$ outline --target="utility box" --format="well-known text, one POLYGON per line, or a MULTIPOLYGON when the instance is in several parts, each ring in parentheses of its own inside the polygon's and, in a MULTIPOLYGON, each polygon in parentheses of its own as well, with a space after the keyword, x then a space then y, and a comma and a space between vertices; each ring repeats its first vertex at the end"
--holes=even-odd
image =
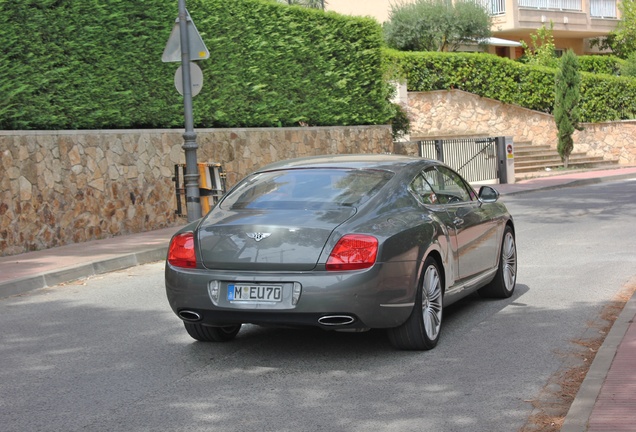
MULTIPOLYGON (((225 179, 226 176, 220 163, 198 163, 197 165, 199 176, 199 190, 202 215, 207 214, 226 192, 225 179)), ((187 201, 187 192, 184 179, 186 167, 186 164, 175 164, 175 175, 173 178, 175 185, 176 203, 177 207, 175 214, 182 217, 188 216, 184 212, 185 204, 187 201)))
POLYGON ((497 152, 498 160, 499 182, 501 184, 515 184, 514 152, 514 145, 512 137, 497 137, 497 152))

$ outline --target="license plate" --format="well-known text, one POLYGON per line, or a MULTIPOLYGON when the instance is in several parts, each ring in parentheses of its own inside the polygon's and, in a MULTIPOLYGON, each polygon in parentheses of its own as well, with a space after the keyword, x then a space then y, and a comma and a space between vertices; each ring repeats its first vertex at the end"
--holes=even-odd
POLYGON ((241 285, 229 284, 227 296, 228 301, 240 301, 263 302, 282 302, 282 286, 256 285, 241 285))

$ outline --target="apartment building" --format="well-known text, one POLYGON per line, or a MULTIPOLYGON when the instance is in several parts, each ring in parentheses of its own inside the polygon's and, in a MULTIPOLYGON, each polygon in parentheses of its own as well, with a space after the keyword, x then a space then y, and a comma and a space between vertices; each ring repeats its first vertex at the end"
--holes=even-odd
MULTIPOLYGON (((590 39, 605 36, 615 28, 620 18, 616 0, 475 0, 483 3, 492 16, 492 31, 495 38, 488 50, 492 53, 513 59, 522 55, 522 49, 518 46, 508 46, 523 40, 530 43, 530 35, 543 25, 547 27, 553 22, 553 33, 557 50, 571 49, 578 55, 595 53, 599 52, 589 46, 590 39), (508 45, 505 40, 514 42, 508 45)), ((345 14, 371 16, 381 22, 388 20, 391 5, 404 1, 408 2, 413 0, 327 0, 325 9, 345 14)))

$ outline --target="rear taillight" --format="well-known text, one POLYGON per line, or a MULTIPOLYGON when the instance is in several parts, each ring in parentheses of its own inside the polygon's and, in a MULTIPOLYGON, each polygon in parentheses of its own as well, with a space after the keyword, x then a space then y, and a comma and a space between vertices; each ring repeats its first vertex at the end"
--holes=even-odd
POLYGON ((366 235, 350 234, 342 237, 335 246, 328 259, 326 265, 326 270, 331 271, 336 271, 357 270, 369 268, 375 263, 378 247, 378 240, 374 237, 366 235))
POLYGON ((196 268, 196 259, 194 247, 194 238, 193 233, 183 233, 174 236, 170 244, 168 252, 168 263, 175 267, 190 268, 196 268))

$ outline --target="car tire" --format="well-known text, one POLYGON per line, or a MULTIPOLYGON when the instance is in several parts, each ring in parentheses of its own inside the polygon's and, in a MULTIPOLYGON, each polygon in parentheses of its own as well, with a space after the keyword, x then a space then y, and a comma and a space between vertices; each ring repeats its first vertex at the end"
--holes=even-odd
POLYGON ((514 292, 516 283, 517 267, 517 255, 515 238, 513 230, 510 226, 506 226, 503 237, 498 268, 494 278, 490 283, 479 290, 480 296, 488 298, 509 298, 514 292))
POLYGON ((437 344, 440 336, 443 312, 443 280, 437 261, 430 256, 424 263, 424 273, 416 295, 415 305, 411 314, 405 323, 398 327, 389 329, 388 333, 389 339, 393 346, 402 350, 428 350, 434 348, 437 344))
POLYGON ((237 325, 222 327, 215 327, 205 326, 201 324, 184 322, 184 325, 188 333, 193 339, 204 342, 226 342, 234 339, 241 329, 241 324, 237 325))

